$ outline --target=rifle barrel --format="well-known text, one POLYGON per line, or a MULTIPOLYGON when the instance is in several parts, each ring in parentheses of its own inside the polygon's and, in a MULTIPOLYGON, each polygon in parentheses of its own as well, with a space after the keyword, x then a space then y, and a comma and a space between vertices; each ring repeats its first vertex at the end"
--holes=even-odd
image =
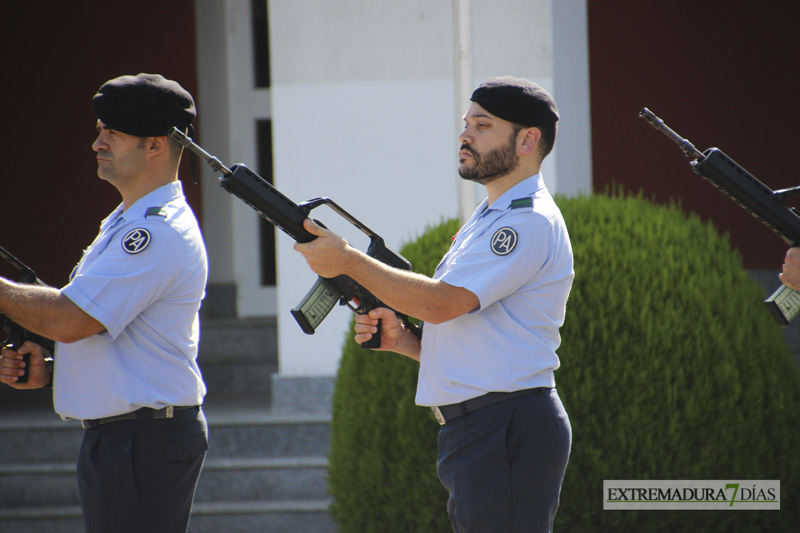
POLYGON ((232 171, 227 167, 217 158, 213 156, 206 151, 185 134, 173 126, 169 132, 169 136, 181 145, 189 149, 194 153, 206 161, 213 168, 227 176, 231 175, 232 171))
POLYGON ((657 130, 661 131, 663 133, 677 144, 678 144, 687 156, 697 159, 701 159, 704 157, 702 153, 694 147, 694 145, 686 139, 683 138, 668 126, 658 117, 647 108, 643 108, 639 115, 653 126, 657 130))

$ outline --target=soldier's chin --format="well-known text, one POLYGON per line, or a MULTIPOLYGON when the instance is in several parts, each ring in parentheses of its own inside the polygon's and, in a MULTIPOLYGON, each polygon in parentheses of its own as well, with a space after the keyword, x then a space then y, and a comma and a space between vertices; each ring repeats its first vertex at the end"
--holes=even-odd
POLYGON ((486 184, 501 176, 498 175, 479 175, 469 169, 464 169, 463 166, 459 170, 459 174, 461 178, 465 180, 470 181, 481 184, 486 184))

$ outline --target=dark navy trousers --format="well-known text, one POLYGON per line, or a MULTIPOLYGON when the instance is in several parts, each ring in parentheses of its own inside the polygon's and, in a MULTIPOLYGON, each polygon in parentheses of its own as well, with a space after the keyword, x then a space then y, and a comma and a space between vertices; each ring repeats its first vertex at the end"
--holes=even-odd
POLYGON ((182 416, 170 419, 126 420, 113 422, 86 430, 78 461, 78 480, 86 533, 183 533, 187 531, 195 490, 207 449, 207 424, 202 410, 193 409, 191 416, 182 416))
POLYGON ((451 524, 455 533, 543 533, 551 531, 559 501, 560 491, 570 452, 572 432, 568 416, 555 389, 537 389, 531 394, 517 397, 496 403, 450 421, 440 428, 438 470, 439 479, 450 494, 447 506, 451 524))

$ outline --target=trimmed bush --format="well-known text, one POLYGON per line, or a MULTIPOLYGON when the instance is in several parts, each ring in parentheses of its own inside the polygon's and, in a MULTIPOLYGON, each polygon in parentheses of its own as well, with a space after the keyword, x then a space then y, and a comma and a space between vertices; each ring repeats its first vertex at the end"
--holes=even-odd
POLYGON ((573 449, 564 484, 555 530, 570 532, 605 531, 667 532, 676 531, 791 531, 800 519, 798 493, 800 426, 800 371, 792 359, 783 334, 762 303, 765 291, 744 271, 740 255, 732 251, 728 239, 696 216, 686 216, 677 205, 657 206, 640 196, 609 195, 558 199, 573 241, 576 277, 569 300, 559 355, 564 366, 556 373, 557 387, 573 422, 573 449), (781 479, 782 511, 602 511, 602 484, 604 479, 661 479, 670 480, 781 479))
MULTIPOLYGON (((642 197, 616 194, 557 199, 572 237, 576 274, 558 353, 563 364, 555 379, 573 425, 573 445, 555 528, 559 532, 791 531, 800 518, 798 495, 800 424, 800 372, 792 359, 782 333, 763 306, 764 291, 750 279, 728 241, 696 216, 686 217, 676 205, 657 206, 642 197), (781 479, 782 511, 602 511, 603 479, 781 479)), ((359 349, 348 331, 334 393, 329 482, 334 501, 331 512, 342 533, 450 532, 445 508, 447 495, 435 473, 438 425, 428 409, 414 405, 418 364, 400 355, 359 349)), ((455 219, 431 228, 400 251, 420 272, 431 275, 458 228, 455 219)))
MULTIPOLYGON (((419 363, 408 358, 391 352, 375 352, 363 349, 353 341, 352 327, 347 334, 334 391, 329 474, 329 490, 334 499, 330 512, 338 523, 340 533, 427 533, 450 530, 446 512, 447 491, 439 484, 436 474, 438 424, 429 409, 414 404, 419 363)), ((431 276, 459 228, 457 221, 453 219, 428 228, 421 237, 401 248, 400 253, 412 262, 415 271, 431 276)))

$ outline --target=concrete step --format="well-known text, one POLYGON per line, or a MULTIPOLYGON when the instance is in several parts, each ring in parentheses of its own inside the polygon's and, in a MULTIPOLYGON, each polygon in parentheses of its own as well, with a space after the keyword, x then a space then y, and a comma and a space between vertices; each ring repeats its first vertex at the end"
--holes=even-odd
MULTIPOLYGON (((277 502, 245 501, 217 503, 195 503, 188 531, 194 533, 336 533, 337 527, 327 512, 330 500, 315 500, 285 501, 277 502)), ((2 533, 84 533, 80 506, 63 506, 65 507, 0 509, 0 521, 2 533)))
MULTIPOLYGON (((331 500, 326 490, 327 458, 330 442, 330 382, 323 383, 321 394, 311 394, 320 386, 295 380, 279 381, 279 388, 291 390, 288 399, 274 402, 274 375, 277 371, 277 335, 274 318, 246 320, 204 319, 198 359, 209 391, 203 407, 209 423, 209 450, 197 489, 190 533, 296 533, 300 532, 333 533, 338 529, 327 512, 331 500), (303 405, 296 403, 297 388, 302 389, 303 405), (281 408, 273 410, 273 402, 281 408)), ((0 533, 79 533, 83 530, 75 467, 84 432, 77 421, 63 421, 53 412, 50 391, 19 391, 0 386, 0 533)))
POLYGON ((208 458, 223 458, 227 457, 246 458, 306 457, 327 455, 330 444, 330 415, 325 413, 318 414, 295 414, 267 415, 258 423, 246 420, 229 419, 225 421, 209 422, 209 447, 208 458))
MULTIPOLYGON (((330 425, 330 413, 274 413, 269 410, 269 401, 263 394, 209 396, 204 407, 209 424, 209 450, 196 494, 196 504, 190 531, 205 532, 289 532, 308 531, 324 533, 337 531, 327 512, 330 501, 326 483, 330 425)), ((84 432, 77 421, 62 421, 49 407, 25 405, 11 412, 0 412, 0 530, 4 533, 51 533, 80 532, 82 528, 75 464, 84 432)))
MULTIPOLYGON (((319 533, 336 532, 336 526, 327 513, 330 502, 325 481, 327 462, 326 457, 284 457, 244 459, 207 459, 198 484, 190 531, 199 533, 224 531, 228 533, 243 532, 286 533, 304 531, 319 533)), ((83 530, 74 464, 57 463, 32 465, 3 465, 0 477, 0 521, 2 533, 56 533, 79 532, 83 530)))
MULTIPOLYGON (((265 408, 256 409, 251 404, 254 400, 249 398, 238 400, 228 400, 224 408, 216 407, 214 398, 210 398, 204 408, 209 424, 209 449, 208 458, 301 457, 326 456, 329 445, 330 413, 289 413, 273 414, 265 408)), ((3 443, 0 447, 0 465, 47 464, 76 461, 84 431, 77 421, 63 421, 50 411, 36 414, 0 417, 0 429, 3 443)))
POLYGON ((80 506, 75 506, 40 508, 0 508, 0 521, 3 533, 83 533, 84 529, 80 506))
POLYGON ((209 394, 237 393, 241 391, 260 392, 270 397, 271 376, 278 372, 277 325, 274 317, 245 319, 209 319, 201 320, 201 337, 198 354, 198 360, 209 394))
POLYGON ((275 317, 266 317, 262 318, 230 319, 201 319, 201 334, 198 357, 211 361, 226 361, 231 362, 252 361, 267 361, 277 363, 278 358, 277 339, 277 322, 275 317))
MULTIPOLYGON (((326 457, 287 457, 281 458, 223 459, 208 459, 205 463, 198 485, 195 499, 197 503, 209 504, 255 500, 270 503, 309 500, 317 501, 328 499, 326 480, 327 462, 326 457)), ((75 506, 80 504, 77 488, 77 479, 74 462, 68 463, 19 464, 3 465, 0 475, 0 500, 3 508, 43 508, 75 506)))
POLYGON ((51 412, 50 416, 28 421, 23 421, 0 419, 0 429, 3 444, 0 448, 0 465, 14 465, 43 463, 76 462, 83 436, 83 430, 77 421, 64 422, 51 412))
POLYGON ((197 489, 195 501, 199 503, 232 502, 252 500, 266 501, 273 503, 286 501, 321 500, 329 498, 326 481, 328 463, 326 456, 314 457, 259 458, 247 459, 210 459, 206 461, 197 489))
POLYGON ((67 463, 15 464, 6 464, 0 465, 0 499, 3 511, 8 511, 27 508, 35 515, 36 510, 43 510, 53 508, 63 508, 80 505, 75 467, 75 462, 67 463))
POLYGON ((326 512, 331 500, 303 500, 272 503, 245 501, 221 504, 199 504, 195 506, 189 529, 190 533, 333 533, 339 528, 326 512))

